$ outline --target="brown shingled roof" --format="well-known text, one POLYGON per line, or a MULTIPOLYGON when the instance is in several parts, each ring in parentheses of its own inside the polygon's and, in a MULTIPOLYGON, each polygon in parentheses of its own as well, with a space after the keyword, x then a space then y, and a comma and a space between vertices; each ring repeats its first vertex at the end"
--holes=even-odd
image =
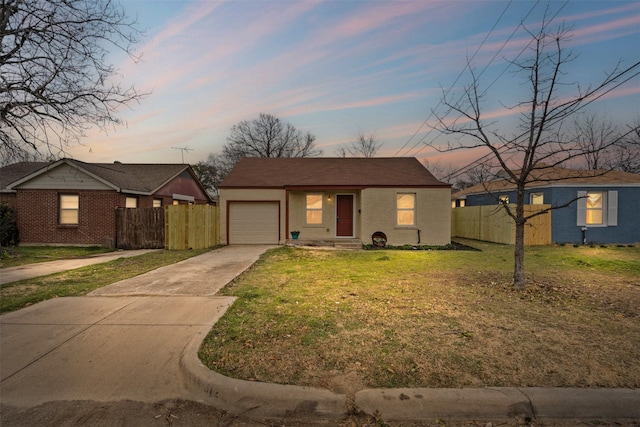
POLYGON ((125 190, 147 193, 151 193, 158 190, 162 186, 189 167, 185 164, 134 164, 112 163, 87 163, 75 161, 82 167, 88 171, 112 183, 125 190))
POLYGON ((63 159, 52 162, 22 162, 0 168, 0 190, 7 190, 7 186, 33 175, 64 163, 74 165, 124 191, 128 191, 151 194, 184 171, 189 169, 189 165, 183 164, 139 164, 107 163, 88 163, 72 159, 63 159))
POLYGON ((17 180, 33 173, 49 164, 48 162, 20 162, 9 165, 0 168, 0 192, 6 191, 6 187, 13 182, 17 180))
POLYGON ((280 158, 261 158, 251 157, 241 159, 220 186, 220 188, 244 188, 327 187, 362 188, 373 187, 450 187, 450 184, 439 181, 415 158, 280 158))

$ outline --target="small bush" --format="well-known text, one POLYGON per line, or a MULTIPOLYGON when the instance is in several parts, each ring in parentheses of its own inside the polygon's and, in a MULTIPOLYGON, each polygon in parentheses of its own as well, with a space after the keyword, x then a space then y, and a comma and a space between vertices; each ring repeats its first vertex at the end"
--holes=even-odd
POLYGON ((4 203, 0 203, 0 246, 4 247, 9 246, 16 246, 19 242, 19 236, 16 218, 16 214, 15 209, 3 202, 4 203))

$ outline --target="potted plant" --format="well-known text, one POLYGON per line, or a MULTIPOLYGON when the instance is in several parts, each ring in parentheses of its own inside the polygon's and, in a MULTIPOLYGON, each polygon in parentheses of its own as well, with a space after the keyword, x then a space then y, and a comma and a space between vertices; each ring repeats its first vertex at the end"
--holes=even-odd
POLYGON ((292 231, 290 232, 293 239, 296 240, 298 239, 300 231, 292 231))

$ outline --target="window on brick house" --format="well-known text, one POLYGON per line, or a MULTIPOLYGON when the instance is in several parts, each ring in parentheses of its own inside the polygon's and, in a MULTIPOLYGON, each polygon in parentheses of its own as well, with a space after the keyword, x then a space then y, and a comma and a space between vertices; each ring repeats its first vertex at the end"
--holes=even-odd
POLYGON ((137 198, 135 197, 126 197, 125 206, 127 208, 137 208, 137 198))
POLYGON ((162 199, 153 199, 153 208, 162 207, 162 199))
POLYGON ((59 204, 60 208, 59 213, 59 220, 60 224, 67 224, 71 225, 79 223, 79 195, 60 194, 59 197, 59 204))

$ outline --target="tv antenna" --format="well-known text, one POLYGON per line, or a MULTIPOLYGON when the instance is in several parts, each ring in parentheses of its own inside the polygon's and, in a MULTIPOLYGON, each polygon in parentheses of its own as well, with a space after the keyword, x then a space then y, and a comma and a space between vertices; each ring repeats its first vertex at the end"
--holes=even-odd
POLYGON ((184 156, 185 152, 194 151, 194 149, 191 149, 187 146, 183 147, 171 147, 172 149, 181 150, 182 162, 184 165, 184 156))

